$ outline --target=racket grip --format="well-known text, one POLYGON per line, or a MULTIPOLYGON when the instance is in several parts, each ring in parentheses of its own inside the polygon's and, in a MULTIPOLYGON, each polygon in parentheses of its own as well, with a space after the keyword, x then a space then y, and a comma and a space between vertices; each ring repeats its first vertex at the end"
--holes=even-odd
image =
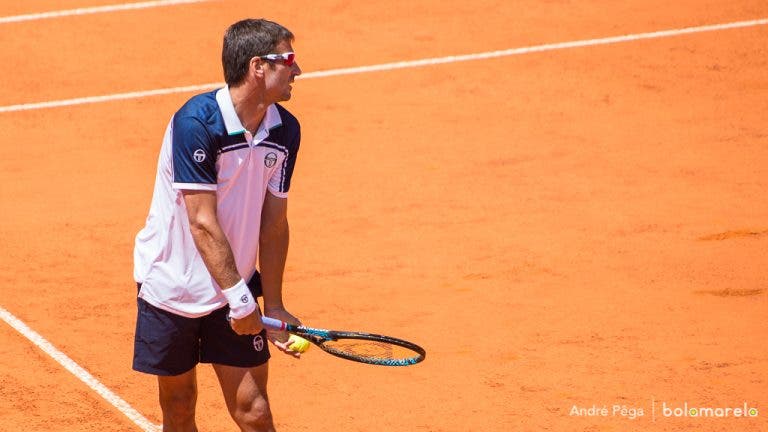
POLYGON ((273 330, 284 331, 287 327, 287 323, 277 319, 269 317, 263 316, 261 318, 263 326, 268 329, 273 330))

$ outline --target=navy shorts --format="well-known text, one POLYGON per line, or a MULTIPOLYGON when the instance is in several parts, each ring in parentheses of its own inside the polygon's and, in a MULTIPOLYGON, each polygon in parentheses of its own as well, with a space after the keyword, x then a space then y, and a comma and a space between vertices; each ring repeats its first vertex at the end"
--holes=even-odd
POLYGON ((240 367, 254 367, 266 363, 270 357, 265 330, 257 335, 238 335, 231 329, 228 319, 229 307, 225 306, 205 316, 197 318, 187 318, 155 307, 138 297, 138 310, 134 346, 133 370, 156 375, 168 376, 179 375, 192 369, 199 363, 212 363, 240 367))

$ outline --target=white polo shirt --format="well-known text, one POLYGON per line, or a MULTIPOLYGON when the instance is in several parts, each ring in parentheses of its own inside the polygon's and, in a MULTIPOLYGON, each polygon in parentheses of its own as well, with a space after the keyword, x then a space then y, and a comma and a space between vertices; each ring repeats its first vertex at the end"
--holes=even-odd
POLYGON ((231 246, 239 273, 246 281, 254 274, 257 257, 262 207, 267 191, 278 197, 287 197, 300 140, 299 124, 295 117, 278 104, 270 105, 255 137, 246 131, 237 116, 227 86, 225 88, 193 97, 173 116, 166 130, 161 149, 152 202, 145 226, 136 236, 134 255, 134 279, 142 285, 138 296, 156 307, 187 317, 200 317, 226 305, 227 301, 208 271, 194 243, 182 194, 183 190, 216 190, 218 220, 231 246))

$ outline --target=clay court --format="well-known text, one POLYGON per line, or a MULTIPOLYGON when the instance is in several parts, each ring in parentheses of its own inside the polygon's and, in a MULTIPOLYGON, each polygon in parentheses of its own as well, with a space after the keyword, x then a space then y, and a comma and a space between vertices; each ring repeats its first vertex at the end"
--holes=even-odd
MULTIPOLYGON (((170 116, 192 95, 221 86, 220 39, 227 26, 244 17, 268 17, 294 31, 297 59, 303 71, 286 106, 301 120, 303 138, 290 195, 291 242, 284 291, 287 308, 309 325, 389 334, 421 343, 428 351, 426 362, 405 368, 376 367, 340 360, 314 348, 297 361, 274 350, 270 370, 270 398, 279 431, 768 431, 768 92, 768 4, 764 0, 503 1, 196 1, 38 17, 28 14, 115 5, 115 0, 35 0, 0 4, 0 133, 1 139, 0 313, 0 431, 153 431, 161 420, 154 377, 131 371, 136 300, 132 272, 132 245, 149 207, 161 139, 170 116), (728 416, 704 415, 732 408, 728 416)), ((199 366, 198 425, 202 431, 235 431, 210 367, 199 366)))

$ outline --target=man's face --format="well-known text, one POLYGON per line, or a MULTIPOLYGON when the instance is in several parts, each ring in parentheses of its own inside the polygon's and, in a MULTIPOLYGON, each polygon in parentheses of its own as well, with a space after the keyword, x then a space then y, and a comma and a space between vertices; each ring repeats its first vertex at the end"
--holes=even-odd
MULTIPOLYGON (((301 70, 295 61, 289 67, 281 58, 274 61, 265 61, 265 84, 267 97, 275 102, 288 101, 291 97, 292 84, 295 77, 301 74, 301 70)), ((286 40, 279 43, 271 54, 280 54, 294 52, 290 42, 286 40)))

